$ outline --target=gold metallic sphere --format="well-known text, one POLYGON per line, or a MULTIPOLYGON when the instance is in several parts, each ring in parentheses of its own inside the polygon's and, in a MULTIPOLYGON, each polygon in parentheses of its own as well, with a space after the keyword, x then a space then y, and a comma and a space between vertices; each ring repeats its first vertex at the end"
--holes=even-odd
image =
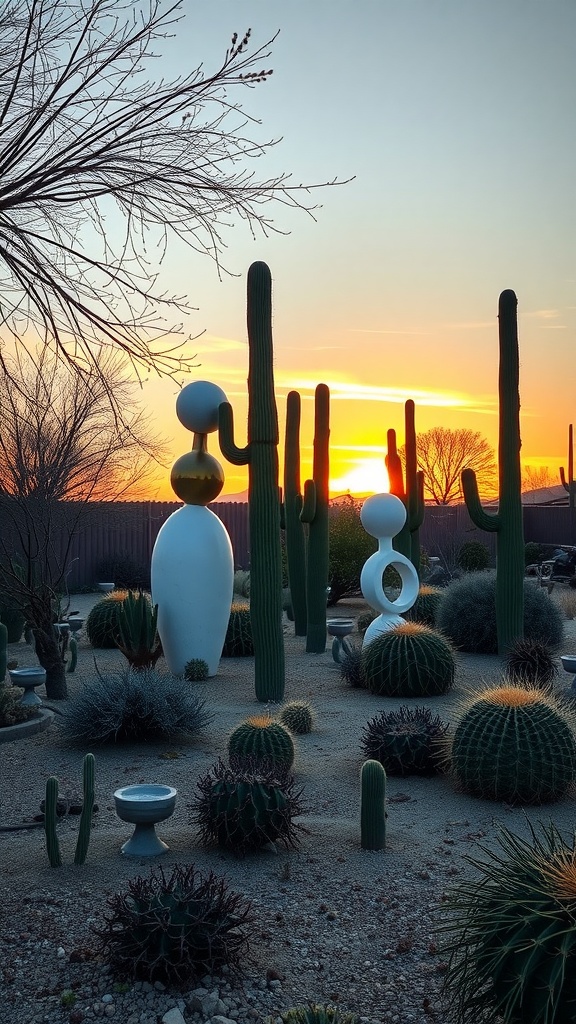
POLYGON ((206 451, 193 450, 180 457, 175 463, 171 472, 171 485, 175 493, 185 504, 205 506, 215 499, 221 491, 224 484, 224 472, 218 461, 206 451))

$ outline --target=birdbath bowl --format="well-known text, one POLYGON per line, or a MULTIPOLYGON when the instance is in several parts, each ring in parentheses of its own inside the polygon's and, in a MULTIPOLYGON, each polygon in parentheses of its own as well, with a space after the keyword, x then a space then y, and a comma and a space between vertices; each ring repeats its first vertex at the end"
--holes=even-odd
POLYGON ((574 655, 565 655, 561 656, 561 660, 564 670, 573 673, 574 676, 571 687, 572 695, 576 697, 576 654, 574 655))
POLYGON ((120 819, 135 825, 135 829, 131 838, 122 846, 121 851, 125 856, 156 856, 164 853, 170 848, 155 834, 155 824, 170 817, 174 812, 177 790, 171 786, 151 784, 140 784, 120 788, 114 792, 116 812, 120 819))
POLYGON ((355 621, 351 619, 338 618, 328 619, 326 623, 328 633, 334 638, 332 644, 332 655, 335 662, 340 663, 346 654, 350 653, 351 649, 351 644, 345 638, 355 629, 355 621))
POLYGON ((84 618, 72 616, 68 620, 68 624, 70 629, 73 634, 76 634, 83 626, 84 622, 84 618))
POLYGON ((37 707, 43 703, 40 697, 34 693, 34 688, 46 683, 46 670, 41 667, 30 667, 32 668, 9 669, 9 673, 10 679, 13 685, 24 689, 24 693, 21 699, 21 704, 26 706, 37 707))
POLYGON ((115 584, 110 582, 97 582, 97 586, 100 591, 104 593, 109 593, 114 590, 115 584))

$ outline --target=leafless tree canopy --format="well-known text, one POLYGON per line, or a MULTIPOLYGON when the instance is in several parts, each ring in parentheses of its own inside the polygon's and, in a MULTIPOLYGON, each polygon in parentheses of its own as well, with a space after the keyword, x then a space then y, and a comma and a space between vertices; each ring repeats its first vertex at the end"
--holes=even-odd
MULTIPOLYGON (((496 490, 497 472, 493 450, 487 440, 478 432, 463 428, 454 430, 442 427, 435 427, 417 436, 417 455, 418 467, 424 472, 425 490, 425 498, 439 505, 444 505, 462 502, 461 475, 463 469, 469 467, 475 470, 481 495, 486 498, 493 498, 496 490)), ((405 466, 405 445, 399 449, 399 454, 405 466)))
POLYGON ((22 346, 39 340, 77 368, 96 366, 93 343, 122 351, 140 373, 151 368, 168 375, 191 367, 182 353, 176 325, 168 326, 159 311, 164 307, 186 311, 184 298, 156 292, 158 267, 171 234, 184 239, 195 251, 212 256, 220 269, 224 228, 236 214, 264 233, 278 229, 263 210, 272 201, 312 212, 305 198, 312 187, 293 184, 289 175, 257 180, 249 161, 264 155, 276 141, 256 142, 251 136, 256 125, 234 98, 240 90, 268 80, 272 39, 249 53, 250 30, 240 39, 235 33, 219 67, 208 73, 201 64, 175 80, 154 77, 150 68, 157 40, 167 38, 183 15, 183 0, 5 0, 0 6, 0 332, 22 346), (148 258, 160 246, 160 258, 148 258))
POLYGON ((560 482, 559 474, 551 471, 548 466, 540 467, 527 465, 523 467, 522 478, 522 490, 526 492, 539 489, 557 486, 560 482))

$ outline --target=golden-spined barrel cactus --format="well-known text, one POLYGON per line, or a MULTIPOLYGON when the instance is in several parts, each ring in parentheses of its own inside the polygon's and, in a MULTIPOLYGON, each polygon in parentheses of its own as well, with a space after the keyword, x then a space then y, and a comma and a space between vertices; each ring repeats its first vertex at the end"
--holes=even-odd
POLYGON ((445 694, 453 684, 455 669, 455 655, 450 643, 439 633, 426 625, 415 622, 406 622, 377 636, 362 650, 362 661, 366 687, 373 693, 389 697, 418 698, 445 694))

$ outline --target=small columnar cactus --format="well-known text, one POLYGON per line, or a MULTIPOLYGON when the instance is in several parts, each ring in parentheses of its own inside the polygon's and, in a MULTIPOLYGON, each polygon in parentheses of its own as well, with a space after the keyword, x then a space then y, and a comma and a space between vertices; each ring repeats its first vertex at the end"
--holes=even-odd
POLYGON ((228 750, 230 759, 235 761, 249 759, 260 761, 267 763, 277 771, 286 772, 293 764, 295 753, 294 743, 291 734, 282 723, 274 721, 269 716, 252 716, 235 728, 230 736, 228 743, 228 750))
POLYGON ((233 603, 231 607, 231 611, 222 653, 222 657, 245 657, 254 655, 254 649, 250 608, 247 604, 233 603))
POLYGON ((284 705, 278 716, 281 723, 287 727, 292 733, 299 734, 306 734, 312 731, 314 724, 314 713, 310 704, 305 701, 293 701, 284 705))
POLYGON ((49 861, 51 867, 60 867, 62 863, 59 843, 56 830, 57 812, 58 790, 58 779, 52 776, 47 779, 46 786, 44 816, 44 826, 46 841, 46 845, 49 861))
POLYGON ((246 762, 242 767, 226 767, 221 760, 209 770, 197 783, 199 794, 194 805, 194 819, 199 828, 201 841, 206 843, 215 842, 239 855, 260 849, 270 843, 281 843, 287 848, 296 848, 298 844, 298 833, 306 830, 292 819, 301 814, 300 792, 295 793, 293 777, 285 773, 280 777, 275 770, 256 762, 246 762))
POLYGON ((449 746, 451 769, 459 786, 471 795, 500 802, 538 804, 561 799, 576 777, 576 744, 571 714, 551 693, 540 689, 505 684, 486 689, 470 698, 462 712, 449 746))
POLYGON ((447 733, 448 725, 442 722, 439 716, 433 717, 431 710, 424 707, 411 708, 404 706, 395 711, 383 712, 368 722, 364 729, 362 741, 364 757, 379 761, 386 770, 387 775, 402 776, 435 774, 439 768, 439 757, 442 752, 441 744, 447 733))
POLYGON ((67 673, 73 673, 75 670, 77 665, 78 649, 78 643, 75 637, 71 637, 69 640, 68 645, 70 657, 67 669, 67 673))
POLYGON ((367 760, 363 765, 361 771, 361 848, 369 850, 381 850, 385 848, 386 838, 386 814, 385 810, 386 788, 386 774, 382 765, 377 760, 367 760))
POLYGON ((447 693, 453 684, 455 669, 455 655, 450 643, 439 633, 427 626, 414 622, 406 622, 376 636, 362 651, 362 661, 367 687, 371 692, 384 696, 404 698, 434 696, 447 693))
POLYGON ((84 756, 83 767, 83 800, 74 863, 79 866, 85 863, 91 832, 95 793, 94 786, 95 759, 93 754, 89 753, 84 756))

